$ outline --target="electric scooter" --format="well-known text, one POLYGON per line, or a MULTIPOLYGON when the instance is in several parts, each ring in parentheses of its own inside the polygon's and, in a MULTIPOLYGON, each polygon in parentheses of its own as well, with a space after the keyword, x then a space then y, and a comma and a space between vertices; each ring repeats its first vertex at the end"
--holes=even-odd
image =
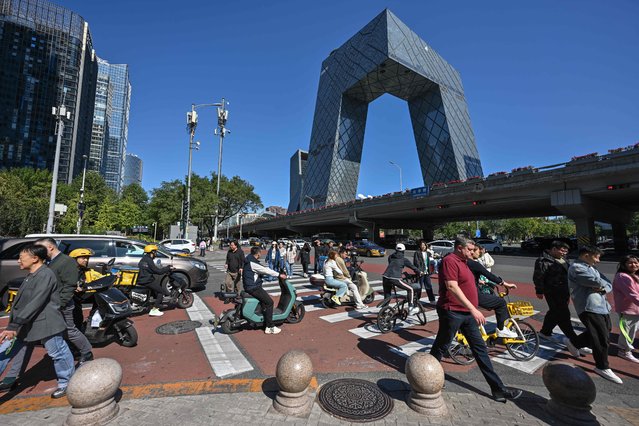
MULTIPOLYGON (((366 272, 362 270, 361 265, 364 261, 354 261, 350 262, 353 266, 351 273, 351 278, 358 288, 363 303, 368 304, 374 301, 374 290, 369 285, 366 272)), ((332 296, 336 295, 337 289, 326 285, 324 276, 320 274, 314 274, 310 276, 310 284, 320 289, 320 301, 325 308, 334 308, 338 305, 332 300, 332 296)), ((356 306, 356 302, 352 292, 349 287, 346 294, 340 298, 341 306, 356 306)))
MULTIPOLYGON (((259 301, 246 292, 242 291, 239 294, 235 292, 227 292, 221 291, 215 295, 226 304, 235 303, 234 308, 223 312, 219 321, 222 331, 226 334, 233 334, 238 332, 246 327, 256 329, 264 326, 264 319, 259 301)), ((274 307, 273 314, 273 324, 279 325, 285 322, 292 324, 299 323, 303 318, 305 314, 305 310, 303 302, 297 300, 296 290, 290 282, 279 277, 279 284, 281 293, 279 303, 274 307)))

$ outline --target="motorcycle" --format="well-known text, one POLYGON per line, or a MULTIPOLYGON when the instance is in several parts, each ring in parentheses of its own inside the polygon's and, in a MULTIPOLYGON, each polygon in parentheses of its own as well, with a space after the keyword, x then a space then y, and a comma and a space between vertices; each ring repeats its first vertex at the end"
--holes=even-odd
MULTIPOLYGON (((368 304, 374 301, 374 289, 369 285, 366 272, 362 270, 361 266, 364 261, 358 261, 352 258, 351 263, 353 266, 351 272, 351 279, 357 287, 363 303, 368 304)), ((310 278, 310 284, 320 289, 320 303, 326 308, 334 308, 338 305, 332 300, 332 296, 336 295, 337 289, 326 285, 324 276, 320 274, 313 274, 310 278)), ((349 288, 344 296, 340 297, 341 306, 356 306, 356 302, 353 293, 349 288)))
MULTIPOLYGON (((227 292, 221 291, 215 295, 226 304, 235 303, 234 308, 224 311, 219 320, 219 324, 222 330, 225 334, 233 334, 239 332, 246 326, 253 328, 261 328, 264 324, 264 319, 260 303, 248 293, 241 291, 239 294, 235 292, 227 292)), ((303 302, 297 300, 296 290, 291 283, 284 279, 279 278, 279 285, 281 293, 278 305, 274 307, 273 314, 273 324, 279 325, 285 322, 292 324, 299 323, 303 318, 305 314, 305 310, 303 302)))
POLYGON ((136 346, 138 341, 138 335, 133 323, 128 317, 133 316, 133 310, 130 301, 120 290, 112 287, 117 278, 115 275, 108 275, 86 284, 83 288, 87 291, 81 297, 83 301, 89 301, 89 297, 93 299, 93 307, 85 324, 83 332, 92 345, 104 345, 116 341, 123 346, 128 347, 136 346))
MULTIPOLYGON (((185 309, 191 307, 194 301, 194 296, 190 289, 186 288, 188 284, 178 275, 170 271, 161 279, 169 293, 169 296, 164 296, 163 301, 171 305, 175 305, 181 309, 185 309)), ((144 313, 152 308, 152 290, 145 286, 134 284, 127 286, 129 292, 128 296, 131 301, 134 314, 144 313)))

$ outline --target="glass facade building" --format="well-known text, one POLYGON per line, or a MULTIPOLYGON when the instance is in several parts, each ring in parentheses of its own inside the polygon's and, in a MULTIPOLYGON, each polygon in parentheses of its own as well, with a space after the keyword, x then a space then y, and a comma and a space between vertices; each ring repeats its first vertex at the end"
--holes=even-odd
POLYGON ((89 154, 97 69, 97 64, 88 25, 80 15, 44 0, 0 0, 0 168, 23 167, 46 168, 53 170, 56 147, 56 121, 51 108, 64 104, 71 115, 70 121, 66 119, 62 138, 59 173, 59 182, 69 182, 76 175, 82 172, 82 156, 89 154))
POLYGON ((460 76, 458 72, 389 10, 385 10, 338 49, 334 50, 322 64, 306 170, 303 175, 303 186, 299 197, 288 206, 295 211, 295 203, 299 204, 298 209, 311 208, 314 199, 315 207, 353 200, 356 194, 368 107, 369 103, 387 92, 407 101, 423 178, 425 185, 483 175, 460 76))
POLYGON ((96 91, 95 110, 93 117, 91 155, 91 168, 100 172, 109 187, 119 193, 123 187, 124 167, 128 137, 128 128, 131 92, 131 85, 129 79, 128 64, 112 64, 98 57, 98 86, 96 91))
POLYGON ((308 156, 308 152, 300 150, 297 150, 290 160, 290 200, 288 208, 288 211, 296 211, 300 210, 303 185, 303 177, 306 167, 308 156))
POLYGON ((124 169, 124 175, 122 189, 128 185, 136 183, 142 186, 143 168, 143 164, 142 160, 136 155, 127 153, 125 158, 124 169))

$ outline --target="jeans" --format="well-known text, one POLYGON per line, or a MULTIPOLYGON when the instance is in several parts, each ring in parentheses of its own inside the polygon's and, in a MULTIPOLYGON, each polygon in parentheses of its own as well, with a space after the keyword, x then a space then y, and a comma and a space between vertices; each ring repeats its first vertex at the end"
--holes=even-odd
POLYGON ((430 302, 434 302, 435 300, 435 296, 433 290, 431 281, 430 277, 427 273, 426 275, 421 276, 419 282, 421 287, 426 291, 428 298, 430 302))
POLYGON ((558 325, 566 337, 568 337, 573 344, 577 336, 572 326, 570 318, 570 312, 569 308, 570 296, 568 289, 544 290, 544 297, 548 305, 549 309, 544 318, 543 324, 540 332, 545 335, 551 335, 554 327, 558 325))
MULTIPOLYGON (((65 389, 68 385, 69 380, 75 371, 73 356, 66 342, 63 337, 63 332, 55 335, 42 339, 42 343, 53 361, 58 383, 58 388, 65 389)), ((6 350, 0 353, 0 374, 2 373, 15 354, 21 351, 27 342, 16 339, 10 350, 6 350)), ((12 370, 16 369, 12 366, 12 370)))
POLYGON ((73 298, 62 311, 62 315, 66 323, 67 329, 68 340, 77 348, 81 355, 88 355, 92 351, 92 347, 86 336, 75 327, 74 316, 75 304, 73 298))
MULTIPOLYGON (((277 272, 279 272, 278 268, 278 264, 271 258, 269 258, 267 263, 269 268, 276 271, 277 272)), ((266 276, 262 279, 266 281, 271 281, 275 280, 275 278, 270 276, 266 276)))
POLYGON ((285 263, 285 267, 287 275, 289 277, 293 275, 293 271, 292 269, 293 263, 286 261, 285 263))
POLYGON ((247 292, 253 297, 259 301, 262 308, 262 315, 263 313, 265 327, 268 328, 273 327, 273 319, 272 321, 274 303, 273 301, 266 291, 261 287, 256 287, 249 290, 244 290, 247 292))
POLYGON ((598 314, 585 311, 578 315, 586 330, 574 339, 573 344, 578 348, 589 347, 592 349, 596 367, 600 369, 609 369, 608 358, 609 339, 611 328, 611 322, 610 315, 606 314, 598 314))
POLYGON ((325 277, 325 282, 327 286, 337 289, 336 294, 336 296, 341 298, 341 297, 345 295, 347 291, 347 285, 345 281, 341 281, 336 279, 333 277, 326 276, 328 277, 325 277))
POLYGON ((481 335, 477 322, 469 312, 451 311, 437 307, 437 311, 439 319, 439 329, 434 343, 431 349, 430 354, 440 361, 444 353, 458 330, 460 330, 466 338, 469 344, 472 353, 482 374, 493 392, 506 390, 504 384, 494 370, 488 354, 486 345, 481 335))
POLYGON ((502 298, 493 294, 478 293, 478 305, 482 308, 488 310, 494 310, 496 315, 496 324, 498 329, 503 329, 505 320, 510 317, 508 310, 506 301, 502 298))

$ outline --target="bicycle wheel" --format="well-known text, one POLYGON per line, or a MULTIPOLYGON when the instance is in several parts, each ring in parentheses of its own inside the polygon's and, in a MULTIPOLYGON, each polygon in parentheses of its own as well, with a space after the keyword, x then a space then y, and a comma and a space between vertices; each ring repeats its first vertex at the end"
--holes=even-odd
POLYGON ((391 306, 386 306, 379 311, 377 319, 377 325, 380 331, 384 334, 392 331, 395 326, 397 318, 396 317, 396 311, 395 307, 391 306))
POLYGON ((420 311, 416 314, 415 314, 421 325, 425 325, 427 324, 427 320, 426 311, 419 301, 415 306, 417 306, 419 310, 420 311))
POLYGON ((450 358, 456 363, 462 365, 468 365, 472 364, 475 360, 470 348, 469 344, 464 344, 456 340, 454 340, 447 348, 450 358))
MULTIPOLYGON (((539 349, 539 337, 535 329, 529 324, 523 321, 521 321, 516 323, 519 327, 523 336, 524 343, 517 343, 507 344, 506 347, 511 356, 520 361, 526 361, 532 359, 537 353, 539 349)), ((509 328, 517 333, 517 330, 512 323, 509 328)))

